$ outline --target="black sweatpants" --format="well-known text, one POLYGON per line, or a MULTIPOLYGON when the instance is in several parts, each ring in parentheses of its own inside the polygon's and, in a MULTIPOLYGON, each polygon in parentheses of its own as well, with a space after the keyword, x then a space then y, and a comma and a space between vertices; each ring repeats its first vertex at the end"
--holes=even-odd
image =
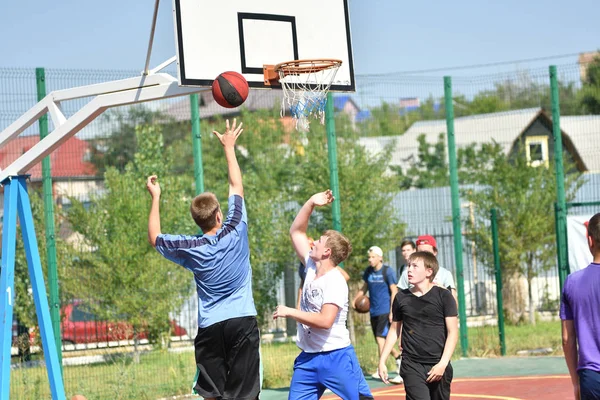
POLYGON ((441 380, 430 383, 426 382, 427 374, 435 364, 422 364, 403 357, 402 361, 400 374, 404 381, 404 385, 406 393, 406 400, 450 400, 450 395, 451 383, 453 376, 453 369, 450 363, 449 363, 441 380))

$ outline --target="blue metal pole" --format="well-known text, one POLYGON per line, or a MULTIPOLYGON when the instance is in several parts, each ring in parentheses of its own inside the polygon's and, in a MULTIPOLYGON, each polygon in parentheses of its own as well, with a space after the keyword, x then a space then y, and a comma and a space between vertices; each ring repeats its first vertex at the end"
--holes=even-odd
POLYGON ((44 353, 50 383, 50 387, 53 400, 65 400, 65 394, 58 354, 55 340, 49 308, 48 300, 35 232, 31 206, 27 190, 25 176, 18 176, 16 179, 18 183, 19 193, 18 209, 25 250, 36 309, 44 353))
POLYGON ((2 329, 0 332, 1 369, 0 384, 0 399, 9 399, 11 350, 12 334, 12 325, 14 302, 14 278, 15 264, 17 212, 18 186, 17 182, 10 179, 4 182, 4 210, 2 238, 2 260, 0 286, 0 318, 2 318, 2 329))

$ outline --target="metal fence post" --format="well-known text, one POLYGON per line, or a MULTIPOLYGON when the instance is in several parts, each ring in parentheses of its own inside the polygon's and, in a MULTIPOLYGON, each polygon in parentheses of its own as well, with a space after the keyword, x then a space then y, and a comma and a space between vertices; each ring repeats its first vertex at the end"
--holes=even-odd
POLYGON ((564 182, 564 175, 562 137, 560 126, 560 112, 557 70, 556 66, 550 66, 549 70, 550 74, 552 112, 552 130, 554 142, 554 151, 557 199, 556 208, 556 218, 557 253, 558 263, 560 288, 562 293, 563 284, 569 272, 567 252, 566 210, 566 200, 564 182))
POLYGON ((327 96, 326 109, 326 125, 328 149, 328 155, 330 174, 330 187, 336 200, 332 205, 333 229, 342 232, 340 198, 338 174, 336 133, 335 129, 334 108, 332 94, 328 92, 327 96))
POLYGON ((498 223, 497 218, 497 209, 491 209, 491 224, 492 236, 495 273, 497 300, 497 310, 498 318, 499 338, 502 357, 506 355, 505 333, 504 326, 503 304, 502 289, 502 275, 500 262, 499 245, 498 223))
POLYGON ((460 328, 460 340, 463 358, 468 355, 468 331, 467 327, 464 285, 463 257, 460 206, 458 180, 457 162, 454 131, 454 114, 451 77, 447 76, 444 79, 445 104, 448 144, 448 149, 450 176, 452 211, 454 250, 457 280, 458 301, 460 328))
POLYGON ((192 94, 190 97, 191 114, 192 134, 193 155, 195 184, 196 194, 204 193, 204 178, 203 173, 202 152, 201 133, 200 124, 199 103, 198 94, 192 94))
MULTIPOLYGON (((58 363, 62 376, 62 344, 60 326, 60 305, 57 266, 56 244, 53 201, 53 195, 50 156, 46 156, 42 161, 42 181, 44 205, 47 264, 48 272, 49 299, 50 313, 57 352, 58 354, 58 363)), ((37 98, 39 102, 46 96, 45 73, 45 68, 36 68, 36 76, 37 98)), ((40 141, 48 135, 48 116, 45 114, 39 118, 40 141)))

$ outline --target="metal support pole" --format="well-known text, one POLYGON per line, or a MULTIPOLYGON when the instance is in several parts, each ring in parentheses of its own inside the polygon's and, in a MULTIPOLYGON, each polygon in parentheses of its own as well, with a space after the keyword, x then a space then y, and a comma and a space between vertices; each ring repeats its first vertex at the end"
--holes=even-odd
POLYGON ((502 357, 506 355, 505 333, 503 309, 502 284, 502 276, 499 249, 499 239, 497 215, 497 209, 491 209, 491 223, 495 274, 496 288, 497 300, 497 311, 498 319, 499 337, 501 353, 502 357))
POLYGON ((16 181, 4 182, 4 211, 2 231, 2 257, 0 287, 0 321, 2 321, 2 329, 0 332, 1 371, 0 380, 0 399, 9 399, 10 393, 10 376, 11 356, 12 334, 12 322, 14 309, 15 289, 14 281, 16 246, 16 232, 17 220, 18 184, 16 181))
POLYGON ((14 297, 14 279, 16 236, 16 216, 18 215, 22 233, 32 292, 36 310, 50 387, 51 395, 53 400, 65 400, 65 394, 59 362, 57 349, 52 327, 46 289, 42 270, 29 197, 26 184, 27 176, 16 176, 3 181, 5 200, 5 210, 2 243, 3 247, 0 286, 0 293, 7 294, 0 296, 0 312, 3 318, 0 339, 2 358, 0 381, 0 399, 8 399, 10 394, 10 344, 12 337, 11 332, 14 297))
POLYGON ((337 141, 335 129, 334 108, 332 94, 328 92, 327 96, 326 109, 326 125, 328 149, 328 155, 330 174, 330 187, 333 193, 335 200, 332 205, 333 229, 342 232, 340 197, 338 174, 337 153, 337 141))
POLYGON ((151 26, 151 30, 148 47, 147 51, 147 55, 145 65, 143 72, 143 75, 148 75, 149 71, 148 71, 151 55, 155 30, 158 11, 159 5, 159 1, 161 0, 155 0, 155 3, 152 23, 151 26))
POLYGON ((549 70, 550 74, 552 112, 552 130, 554 142, 554 151, 557 199, 556 206, 556 218, 557 253, 559 274, 559 281, 561 293, 564 283, 569 272, 567 249, 566 206, 566 199, 564 181, 563 149, 562 144, 562 137, 560 125, 560 109, 557 71, 556 66, 550 66, 549 70))
MULTIPOLYGON (((50 314, 52 322, 52 326, 58 354, 58 361, 61 373, 62 375, 62 346, 60 326, 60 304, 57 265, 56 243, 55 228, 53 191, 50 154, 42 160, 42 180, 44 207, 46 248, 49 294, 50 314)), ((40 101, 46 96, 45 73, 44 68, 36 68, 36 75, 37 93, 38 101, 40 101)), ((45 114, 39 118, 40 140, 44 139, 48 134, 48 116, 45 114)))
POLYGON ((192 94, 190 97, 191 114, 192 134, 193 155, 195 184, 196 194, 204 193, 204 178, 203 173, 202 150, 199 107, 199 101, 198 94, 192 94))
POLYGON ((457 161, 454 130, 454 115, 451 77, 447 76, 444 79, 445 104, 448 142, 448 149, 450 176, 451 195, 454 247, 458 296, 458 302, 460 329, 460 340, 463 358, 468 355, 468 334, 466 316, 463 263, 463 254, 459 191, 458 182, 457 161))

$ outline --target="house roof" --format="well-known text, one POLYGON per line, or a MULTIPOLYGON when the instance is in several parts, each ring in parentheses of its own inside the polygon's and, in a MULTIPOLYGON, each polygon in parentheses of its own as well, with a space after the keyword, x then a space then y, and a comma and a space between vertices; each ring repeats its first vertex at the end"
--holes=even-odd
POLYGON ((353 107, 357 110, 361 109, 356 104, 350 95, 334 95, 333 97, 334 105, 334 109, 340 111, 338 110, 343 110, 347 103, 351 103, 353 107))
POLYGON ((596 115, 591 115, 587 116, 561 116, 560 119, 561 130, 567 134, 575 146, 586 166, 588 171, 593 172, 600 172, 600 116, 596 115))
MULTIPOLYGON (((510 152, 516 139, 541 115, 546 116, 540 107, 520 110, 476 115, 456 118, 454 123, 456 147, 465 147, 473 143, 487 143, 493 140, 500 144, 506 154, 510 152)), ((359 142, 372 152, 379 153, 385 147, 395 143, 392 155, 391 165, 399 166, 406 170, 417 156, 418 152, 418 137, 424 133, 427 143, 436 143, 441 132, 445 136, 447 132, 445 119, 443 120, 420 121, 415 123, 402 135, 396 136, 368 137, 360 138, 359 142)), ((578 155, 588 171, 600 171, 600 159, 593 155, 598 153, 598 149, 589 145, 595 141, 590 140, 591 135, 600 133, 600 117, 561 117, 561 127, 564 136, 571 140, 578 155), (569 118, 576 118, 573 122, 569 118)), ((594 143, 600 143, 597 139, 594 143)))
MULTIPOLYGON (((72 137, 50 154, 52 177, 59 178, 92 177, 96 175, 96 168, 92 163, 86 160, 86 156, 89 150, 89 143, 76 137, 72 137)), ((15 138, 0 149, 0 168, 3 169, 7 167, 41 140, 38 135, 29 135, 15 138)), ((42 164, 38 163, 30 169, 27 173, 31 175, 31 180, 40 180, 42 176, 42 164)))

